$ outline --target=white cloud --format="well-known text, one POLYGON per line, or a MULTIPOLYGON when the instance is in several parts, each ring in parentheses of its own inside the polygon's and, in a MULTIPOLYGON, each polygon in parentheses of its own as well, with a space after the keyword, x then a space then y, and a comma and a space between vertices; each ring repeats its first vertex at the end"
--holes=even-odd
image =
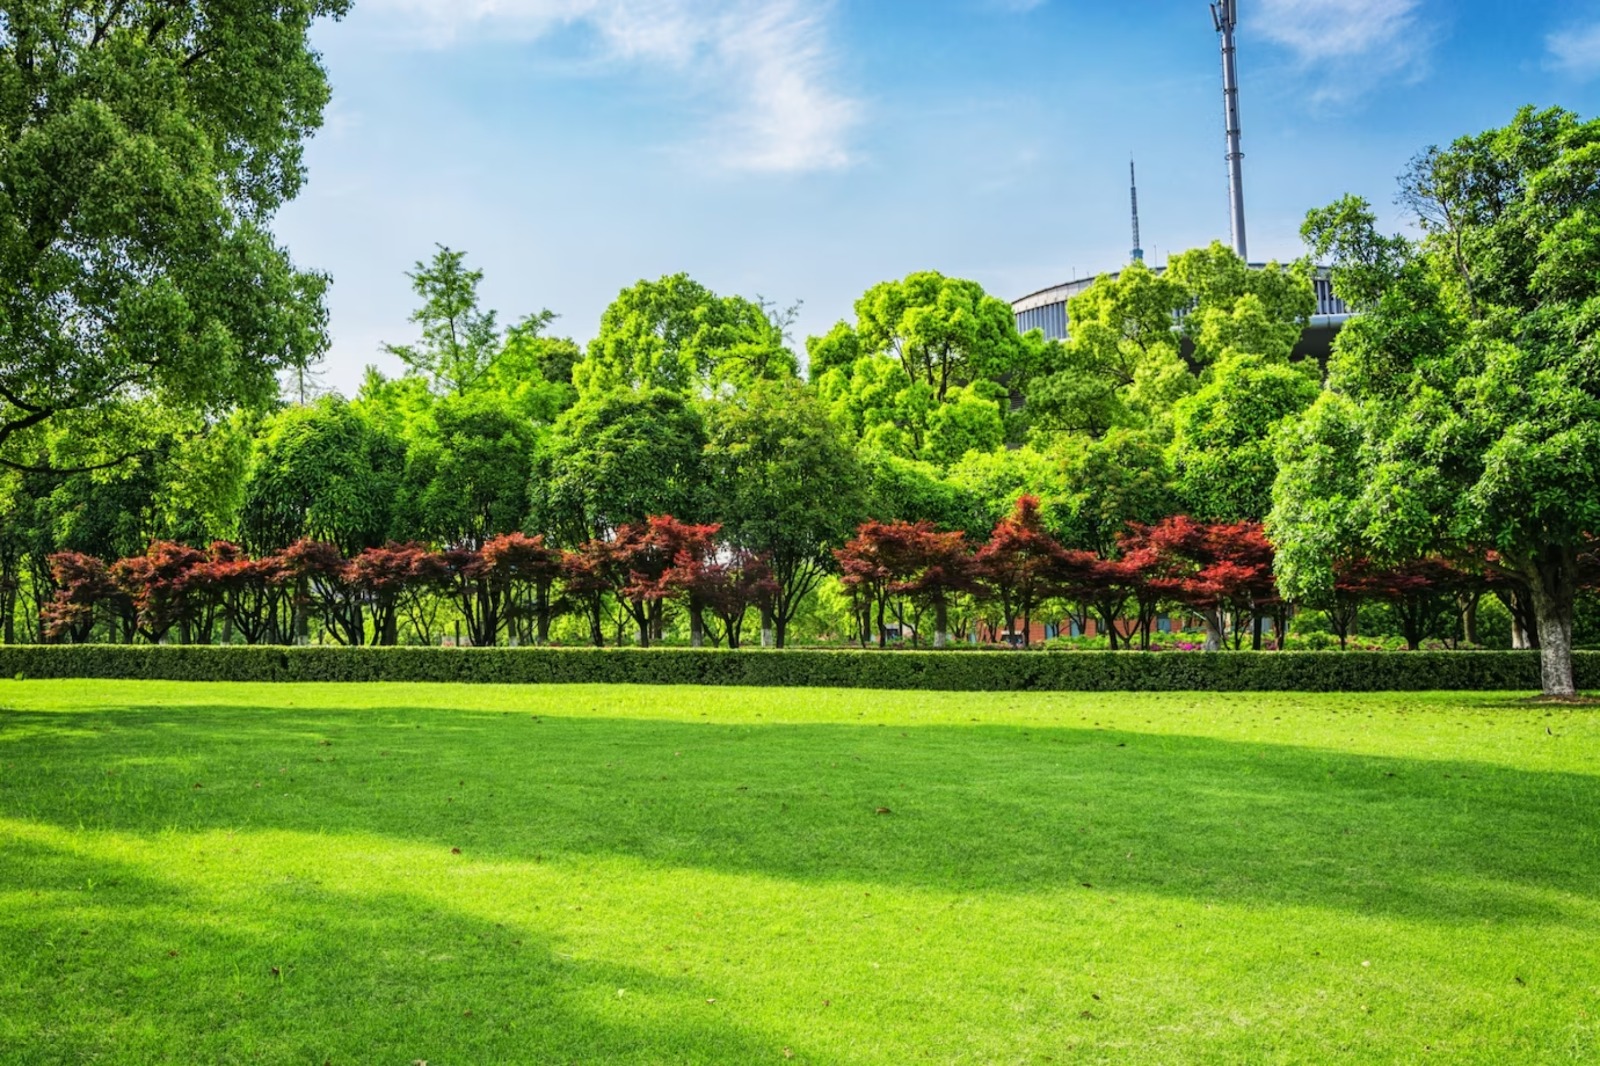
POLYGON ((1549 35, 1546 40, 1548 54, 1547 67, 1584 80, 1600 75, 1600 23, 1586 27, 1574 27, 1567 30, 1549 35))
POLYGON ((487 34, 512 35, 532 40, 564 27, 585 26, 594 32, 608 60, 669 68, 719 104, 722 115, 695 153, 740 170, 794 172, 842 168, 851 162, 850 136, 861 115, 859 104, 834 86, 828 31, 829 0, 413 0, 368 0, 362 5, 404 22, 408 40, 446 45, 487 34))
POLYGON ((1413 82, 1425 76, 1436 32, 1421 17, 1422 0, 1260 0, 1248 27, 1290 51, 1301 68, 1317 80, 1316 99, 1333 102, 1362 96, 1394 77, 1413 82))

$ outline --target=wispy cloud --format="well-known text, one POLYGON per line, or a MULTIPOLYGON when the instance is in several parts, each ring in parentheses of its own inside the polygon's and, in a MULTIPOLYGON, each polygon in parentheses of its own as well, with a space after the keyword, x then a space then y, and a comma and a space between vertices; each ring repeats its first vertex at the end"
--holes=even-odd
POLYGON ((798 172, 843 168, 852 162, 851 136, 860 118, 860 104, 835 85, 829 26, 831 0, 366 0, 364 7, 404 21, 407 39, 436 46, 458 44, 490 33, 534 40, 565 27, 584 26, 592 30, 606 59, 671 69, 716 103, 720 116, 695 152, 736 170, 798 172))
POLYGON ((1248 27, 1290 51, 1299 67, 1316 82, 1315 99, 1335 103, 1361 97, 1390 80, 1416 81, 1426 76, 1436 30, 1422 17, 1423 0, 1261 0, 1248 27))
POLYGON ((1546 67, 1577 78, 1588 80, 1600 75, 1600 23, 1587 26, 1574 26, 1546 37, 1547 55, 1546 67))

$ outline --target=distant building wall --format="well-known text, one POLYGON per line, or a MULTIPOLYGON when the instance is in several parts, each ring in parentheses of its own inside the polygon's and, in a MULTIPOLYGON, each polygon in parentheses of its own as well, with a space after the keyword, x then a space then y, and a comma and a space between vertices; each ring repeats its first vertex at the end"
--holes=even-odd
MULTIPOLYGON (((1068 302, 1093 286, 1098 278, 1083 278, 1037 292, 1014 302, 1013 307, 1019 332, 1041 331, 1049 340, 1067 340, 1070 333, 1068 302)), ((1301 343, 1294 354, 1298 357, 1326 360, 1331 351, 1333 341, 1350 317, 1348 306, 1334 294, 1330 271, 1319 268, 1313 279, 1316 308, 1301 343)), ((1265 269, 1263 264, 1253 264, 1251 269, 1265 269)), ((1158 274, 1166 268, 1157 268, 1158 274)))

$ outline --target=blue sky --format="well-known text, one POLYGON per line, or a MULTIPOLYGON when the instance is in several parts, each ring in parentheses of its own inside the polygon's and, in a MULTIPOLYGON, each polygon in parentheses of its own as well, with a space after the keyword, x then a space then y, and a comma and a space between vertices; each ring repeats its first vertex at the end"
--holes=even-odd
MULTIPOLYGON (((927 268, 976 279, 1005 299, 1124 263, 1128 252, 1127 157, 1138 156, 1145 248, 1152 259, 1227 235, 1219 61, 1205 0, 357 0, 351 17, 316 31, 335 89, 327 125, 309 149, 310 186, 277 222, 298 263, 333 274, 327 384, 351 391, 369 362, 393 369, 380 345, 410 340, 413 298, 403 273, 440 243, 464 249, 486 274, 485 301, 509 320, 546 306, 561 315, 557 331, 587 341, 614 294, 639 279, 685 270, 717 291, 803 305, 794 341, 827 330, 871 283, 927 268)), ((1307 209, 1353 191, 1391 215, 1396 174, 1420 148, 1505 122, 1523 102, 1600 111, 1600 0, 1241 0, 1246 182, 1253 258, 1298 256, 1298 224, 1307 209)))

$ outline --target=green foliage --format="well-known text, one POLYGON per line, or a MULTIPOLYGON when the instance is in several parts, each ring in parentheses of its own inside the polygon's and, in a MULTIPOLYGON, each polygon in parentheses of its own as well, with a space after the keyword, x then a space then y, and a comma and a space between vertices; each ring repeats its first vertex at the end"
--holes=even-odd
POLYGON ((842 545, 866 514, 866 478, 861 464, 810 388, 791 380, 760 383, 740 394, 709 406, 705 461, 714 514, 732 544, 767 559, 781 590, 773 612, 777 638, 786 642, 789 623, 822 576, 833 567, 832 550, 842 545))
POLYGON ((1060 354, 1061 364, 1030 387, 1028 397, 1035 425, 1048 430, 1101 436, 1118 426, 1147 426, 1167 410, 1175 399, 1193 389, 1192 375, 1181 357, 1176 315, 1189 304, 1189 292, 1175 280, 1136 261, 1115 278, 1104 277, 1068 303, 1071 338, 1060 354))
MULTIPOLYGON (((1565 112, 1524 109, 1511 124, 1422 154, 1404 181, 1401 195, 1425 233, 1418 245, 1379 235, 1369 206, 1349 198, 1308 217, 1305 233, 1317 254, 1340 254, 1334 282, 1367 312, 1340 335, 1329 385, 1351 398, 1363 432, 1356 530, 1299 526, 1289 512, 1306 513, 1299 480, 1284 483, 1280 501, 1285 515, 1273 524, 1286 537, 1333 543, 1354 534, 1373 554, 1404 556, 1492 549, 1505 573, 1526 585, 1537 610, 1549 693, 1560 696, 1573 690, 1565 652, 1570 647, 1578 558, 1600 521, 1600 322, 1593 310, 1600 293, 1600 124, 1565 112)), ((1342 527, 1331 507, 1320 512, 1342 527)))
POLYGON ((1312 604, 1326 604, 1334 594, 1336 568, 1341 564, 1365 557, 1373 550, 1363 532, 1377 520, 1366 508, 1386 502, 1369 494, 1365 469, 1365 434, 1361 409, 1344 394, 1325 391, 1300 419, 1284 424, 1277 439, 1279 472, 1273 488, 1273 507, 1265 527, 1277 550, 1275 570, 1280 589, 1289 599, 1312 604))
POLYGON ((883 451, 868 449, 861 451, 868 484, 869 513, 874 519, 885 522, 932 522, 939 530, 965 532, 977 539, 986 536, 995 524, 988 520, 991 512, 988 501, 945 478, 942 471, 933 464, 905 458, 883 451))
POLYGON ((0 462, 49 465, 35 430, 48 425, 71 433, 93 462, 115 462, 154 441, 139 413, 152 405, 185 417, 214 415, 238 404, 263 406, 275 397, 277 374, 317 359, 325 345, 324 276, 298 271, 267 229, 273 213, 303 185, 302 146, 321 123, 329 86, 307 37, 316 19, 343 16, 348 0, 251 0, 174 4, 16 0, 0 16, 0 328, 0 462))
POLYGON ((253 552, 277 551, 305 537, 334 544, 347 555, 384 543, 391 536, 393 505, 403 466, 403 443, 362 418, 356 407, 336 397, 327 397, 308 407, 288 407, 266 420, 256 440, 240 518, 240 540, 253 552))
POLYGON ((953 389, 946 396, 945 401, 931 411, 928 418, 926 452, 928 458, 938 466, 949 467, 970 454, 991 453, 1004 446, 1006 431, 1000 403, 1009 404, 1009 396, 1000 389, 1000 396, 986 395, 985 383, 980 382, 970 386, 953 389))
POLYGON ((1119 538, 1131 522, 1152 525, 1175 513, 1177 502, 1171 489, 1171 473, 1165 451, 1147 432, 1119 428, 1098 440, 1073 439, 1059 448, 1063 456, 1061 496, 1047 516, 1065 545, 1112 559, 1116 552, 1119 538))
POLYGON ((1065 492, 1061 463, 1029 447, 1018 449, 971 453, 950 468, 944 480, 959 492, 963 505, 976 513, 952 528, 965 530, 975 544, 986 538, 999 522, 1014 511, 1018 500, 1024 496, 1035 496, 1046 502, 1047 513, 1065 492))
POLYGON ((1069 303, 1071 340, 1049 359, 1049 369, 1027 389, 1030 423, 1043 431, 1102 436, 1118 427, 1164 432, 1178 402, 1204 385, 1206 369, 1240 357, 1255 357, 1268 364, 1286 363, 1316 305, 1307 265, 1283 268, 1275 264, 1253 271, 1229 248, 1216 244, 1177 256, 1162 274, 1136 261, 1115 278, 1103 277, 1069 303))
POLYGON ((1272 508, 1272 491, 1278 468, 1273 444, 1280 425, 1305 411, 1322 392, 1315 365, 1296 366, 1263 355, 1224 355, 1206 384, 1198 392, 1179 401, 1174 410, 1174 439, 1170 450, 1178 497, 1185 512, 1201 521, 1262 521, 1272 508))
POLYGON ((395 536, 399 539, 455 546, 481 546, 494 536, 519 531, 528 512, 529 474, 539 439, 532 423, 493 396, 475 395, 445 397, 432 406, 425 418, 413 424, 398 495, 395 536))
POLYGON ((1031 377, 1041 344, 1018 335, 1011 306, 985 292, 978 283, 922 271, 897 282, 884 282, 872 288, 856 303, 857 331, 862 352, 893 357, 908 381, 927 386, 936 403, 943 403, 951 389, 981 381, 1019 384, 1031 377))
POLYGON ((691 397, 711 395, 725 386, 742 387, 757 381, 795 377, 799 366, 784 337, 785 319, 766 306, 738 297, 720 297, 683 273, 652 282, 642 281, 621 293, 603 314, 600 329, 585 358, 574 370, 573 381, 586 397, 619 388, 659 389, 691 397))
POLYGON ((608 535, 624 524, 642 525, 651 515, 671 515, 685 521, 697 521, 708 503, 704 458, 706 431, 701 413, 680 393, 661 389, 621 390, 587 396, 563 415, 536 451, 530 495, 529 532, 547 534, 568 548, 608 535))
POLYGON ((1308 262, 1287 269, 1273 262, 1260 270, 1251 269, 1229 248, 1216 241, 1207 248, 1190 250, 1173 258, 1166 275, 1184 290, 1193 307, 1184 318, 1183 329, 1198 365, 1211 366, 1233 356, 1257 356, 1269 362, 1287 361, 1316 307, 1308 262))
MULTIPOLYGON (((1153 692, 1248 691, 1340 692, 1429 691, 1520 691, 1538 688, 1539 660, 1534 653, 1489 652, 1201 654, 963 652, 659 649, 246 647, 73 645, 0 647, 0 675, 11 677, 276 682, 692 685, 1000 692, 1033 691, 1153 692)), ((1583 687, 1600 688, 1600 653, 1580 653, 1583 687)))
POLYGON ((830 371, 837 369, 847 369, 854 365, 863 355, 860 339, 854 328, 848 322, 840 321, 824 337, 811 337, 807 339, 808 369, 808 379, 815 383, 830 371))
MULTIPOLYGON (((385 345, 385 351, 401 360, 414 373, 424 376, 438 393, 461 395, 474 386, 487 372, 502 349, 496 311, 480 309, 478 291, 484 274, 465 268, 465 253, 440 246, 431 262, 418 262, 409 277, 422 305, 411 315, 411 322, 421 328, 422 338, 416 345, 385 345)), ((547 312, 533 320, 536 327, 545 324, 554 316, 547 312)))
POLYGON ((571 339, 541 336, 544 321, 537 317, 508 329, 501 351, 481 381, 478 391, 503 398, 507 406, 527 422, 550 425, 577 400, 577 392, 572 383, 574 369, 582 356, 581 348, 571 339))

